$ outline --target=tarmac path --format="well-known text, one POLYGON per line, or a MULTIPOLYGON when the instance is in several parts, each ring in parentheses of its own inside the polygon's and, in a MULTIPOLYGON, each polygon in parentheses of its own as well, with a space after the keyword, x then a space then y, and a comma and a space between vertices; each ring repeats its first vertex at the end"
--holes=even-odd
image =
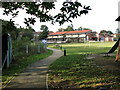
POLYGON ((46 58, 34 63, 29 66, 23 71, 21 72, 17 75, 6 85, 5 89, 10 88, 47 88, 46 81, 46 77, 49 65, 54 62, 54 61, 62 56, 63 56, 63 52, 60 50, 49 48, 47 49, 53 50, 53 54, 50 56, 46 58))

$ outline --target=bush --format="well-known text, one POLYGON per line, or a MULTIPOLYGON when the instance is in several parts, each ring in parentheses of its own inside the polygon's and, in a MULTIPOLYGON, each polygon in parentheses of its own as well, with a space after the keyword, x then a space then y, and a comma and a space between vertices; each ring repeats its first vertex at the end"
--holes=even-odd
POLYGON ((17 40, 14 41, 14 40, 12 41, 13 52, 15 56, 18 56, 18 57, 20 56, 19 54, 21 54, 23 56, 24 54, 26 54, 26 47, 28 45, 28 55, 33 55, 33 54, 37 54, 38 53, 38 44, 40 46, 40 53, 42 53, 45 52, 44 45, 42 43, 39 42, 39 43, 32 42, 27 37, 22 40, 21 38, 18 38, 17 40), (22 54, 23 54, 23 55, 22 54))
POLYGON ((18 40, 14 40, 12 41, 13 51, 16 52, 25 52, 26 46, 26 45, 30 43, 28 40, 28 38, 23 39, 23 40, 20 38, 16 39, 18 40))

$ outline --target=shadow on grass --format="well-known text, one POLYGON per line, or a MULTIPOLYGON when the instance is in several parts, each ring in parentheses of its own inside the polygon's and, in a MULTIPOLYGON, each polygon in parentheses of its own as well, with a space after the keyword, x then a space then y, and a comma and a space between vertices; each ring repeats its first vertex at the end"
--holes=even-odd
MULTIPOLYGON (((120 89, 120 76, 119 72, 112 72, 105 69, 95 63, 95 59, 85 59, 85 57, 89 54, 70 54, 66 56, 63 56, 57 60, 52 64, 50 65, 49 69, 52 70, 49 74, 49 78, 48 83, 49 88, 76 88, 93 89, 105 88, 108 89, 120 89)), ((106 59, 107 60, 108 58, 104 58, 104 60, 106 59)))

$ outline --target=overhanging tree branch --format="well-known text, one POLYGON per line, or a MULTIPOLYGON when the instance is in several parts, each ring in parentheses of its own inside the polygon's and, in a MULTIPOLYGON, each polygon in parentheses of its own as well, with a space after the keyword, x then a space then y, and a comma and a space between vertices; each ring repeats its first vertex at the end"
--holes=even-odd
MULTIPOLYGON (((84 6, 84 7, 80 4, 82 3, 76 2, 63 2, 63 5, 60 10, 60 14, 59 12, 58 14, 54 16, 50 14, 49 13, 50 10, 55 9, 55 5, 54 2, 44 2, 40 3, 34 2, 4 2, 2 3, 4 10, 4 11, 3 15, 7 15, 11 14, 13 17, 14 18, 18 15, 19 11, 18 12, 18 8, 21 9, 27 10, 26 11, 26 13, 32 15, 37 16, 35 17, 40 18, 40 22, 44 22, 51 21, 52 24, 55 24, 57 22, 61 25, 65 23, 66 22, 72 22, 72 20, 70 19, 74 18, 72 19, 79 17, 77 16, 81 16, 83 14, 87 14, 90 9, 91 11, 90 6, 84 6)), ((30 25, 28 24, 33 24, 33 26, 36 21, 34 17, 33 19, 32 17, 30 18, 25 18, 25 22, 24 23, 28 26, 30 25)))

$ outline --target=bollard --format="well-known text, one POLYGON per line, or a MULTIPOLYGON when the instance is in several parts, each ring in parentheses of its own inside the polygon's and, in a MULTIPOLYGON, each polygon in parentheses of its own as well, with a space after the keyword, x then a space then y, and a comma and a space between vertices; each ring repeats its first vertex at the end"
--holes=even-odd
POLYGON ((64 48, 64 56, 66 56, 66 48, 64 48))
POLYGON ((62 46, 60 46, 60 49, 62 49, 62 46))

